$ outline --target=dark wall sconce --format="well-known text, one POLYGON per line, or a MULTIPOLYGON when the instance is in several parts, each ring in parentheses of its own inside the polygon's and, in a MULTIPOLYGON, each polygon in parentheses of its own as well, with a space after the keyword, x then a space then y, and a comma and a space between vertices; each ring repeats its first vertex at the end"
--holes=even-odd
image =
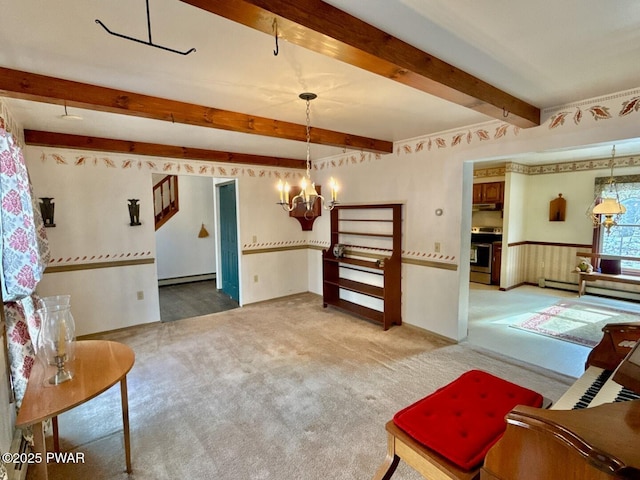
POLYGON ((40 208, 43 221, 45 227, 55 227, 54 218, 54 213, 55 203, 52 202, 53 198, 49 197, 41 197, 40 208))
POLYGON ((129 204, 128 207, 130 219, 130 226, 137 226, 141 225, 139 218, 139 209, 140 211, 139 199, 128 199, 129 204))

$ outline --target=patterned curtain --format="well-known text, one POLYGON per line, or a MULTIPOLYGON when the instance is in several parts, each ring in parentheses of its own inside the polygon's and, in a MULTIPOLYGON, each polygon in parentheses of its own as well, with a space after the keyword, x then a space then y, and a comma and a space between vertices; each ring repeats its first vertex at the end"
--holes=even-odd
POLYGON ((15 142, 12 135, 0 127, 0 285, 7 329, 6 335, 13 390, 17 408, 21 403, 32 366, 35 360, 35 353, 32 341, 37 335, 39 323, 34 313, 34 291, 49 261, 50 254, 44 226, 38 205, 33 195, 22 151, 15 142))

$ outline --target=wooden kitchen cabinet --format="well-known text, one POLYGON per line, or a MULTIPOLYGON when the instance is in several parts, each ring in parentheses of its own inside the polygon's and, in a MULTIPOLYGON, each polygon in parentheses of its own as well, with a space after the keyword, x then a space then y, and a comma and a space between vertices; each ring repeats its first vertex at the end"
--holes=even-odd
POLYGON ((505 182, 491 182, 487 183, 477 183, 473 185, 473 204, 493 203, 500 204, 504 202, 504 188, 505 182))
POLYGON ((482 199, 483 197, 483 193, 482 195, 483 190, 482 185, 484 184, 476 183, 478 184, 473 184, 473 204, 476 204, 483 203, 482 199))

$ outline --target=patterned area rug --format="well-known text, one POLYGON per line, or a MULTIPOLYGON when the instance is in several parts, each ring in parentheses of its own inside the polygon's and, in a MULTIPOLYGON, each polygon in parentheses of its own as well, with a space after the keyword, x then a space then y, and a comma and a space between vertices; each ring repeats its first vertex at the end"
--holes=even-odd
POLYGON ((602 337, 602 328, 609 323, 640 322, 640 313, 613 308, 589 303, 564 300, 537 313, 533 316, 521 322, 510 325, 513 327, 570 342, 590 347, 595 346, 602 337))

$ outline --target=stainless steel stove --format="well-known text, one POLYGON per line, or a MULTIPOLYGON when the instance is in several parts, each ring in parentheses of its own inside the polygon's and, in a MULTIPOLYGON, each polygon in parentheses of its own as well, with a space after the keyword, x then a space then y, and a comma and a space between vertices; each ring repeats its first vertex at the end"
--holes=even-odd
POLYGON ((478 283, 491 284, 493 257, 493 243, 502 241, 502 227, 472 227, 471 232, 470 272, 470 281, 478 283))

